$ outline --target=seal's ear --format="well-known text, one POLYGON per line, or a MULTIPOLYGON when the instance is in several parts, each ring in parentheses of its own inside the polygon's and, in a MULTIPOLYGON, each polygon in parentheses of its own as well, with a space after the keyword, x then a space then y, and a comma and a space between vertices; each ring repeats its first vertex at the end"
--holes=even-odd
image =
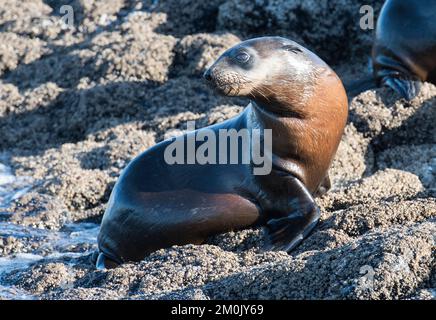
POLYGON ((302 51, 301 49, 293 45, 285 45, 281 48, 283 49, 290 52, 297 53, 301 53, 302 51))

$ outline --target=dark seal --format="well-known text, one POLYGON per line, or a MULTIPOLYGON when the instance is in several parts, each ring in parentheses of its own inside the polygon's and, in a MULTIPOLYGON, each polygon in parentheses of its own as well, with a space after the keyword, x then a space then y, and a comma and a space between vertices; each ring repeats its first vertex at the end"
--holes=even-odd
MULTIPOLYGON (((241 114, 229 120, 159 143, 134 159, 123 171, 113 190, 103 219, 98 237, 99 253, 97 261, 97 268, 113 267, 128 261, 139 261, 155 250, 176 245, 204 243, 208 237, 229 231, 264 225, 267 229, 267 249, 291 251, 316 225, 321 212, 312 198, 327 191, 330 186, 328 170, 342 136, 347 117, 347 97, 341 81, 332 69, 313 53, 294 42, 280 37, 265 37, 245 41, 226 51, 206 72, 204 76, 211 86, 224 95, 248 97, 251 101, 241 114), (216 163, 168 164, 165 157, 166 152, 173 143, 188 140, 200 135, 215 133, 220 141, 220 131, 233 130, 237 132, 246 129, 251 132, 253 128, 272 131, 271 170, 266 174, 254 174, 255 165, 252 160, 245 163, 220 164, 223 150, 216 148, 216 163)), ((247 151, 238 145, 239 160, 247 151)), ((205 142, 195 140, 195 149, 199 149, 205 142)))
POLYGON ((375 41, 372 52, 373 70, 378 85, 385 85, 391 87, 403 97, 410 100, 419 93, 421 82, 426 81, 436 85, 436 0, 420 0, 416 1, 404 0, 387 0, 383 6, 377 24, 375 41))

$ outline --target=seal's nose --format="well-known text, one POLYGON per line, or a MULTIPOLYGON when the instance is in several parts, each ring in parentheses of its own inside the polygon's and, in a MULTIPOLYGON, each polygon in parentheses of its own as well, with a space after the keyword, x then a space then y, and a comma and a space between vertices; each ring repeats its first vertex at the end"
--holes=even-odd
POLYGON ((208 81, 212 81, 212 75, 211 68, 210 68, 208 69, 207 69, 203 75, 204 79, 206 79, 208 81))

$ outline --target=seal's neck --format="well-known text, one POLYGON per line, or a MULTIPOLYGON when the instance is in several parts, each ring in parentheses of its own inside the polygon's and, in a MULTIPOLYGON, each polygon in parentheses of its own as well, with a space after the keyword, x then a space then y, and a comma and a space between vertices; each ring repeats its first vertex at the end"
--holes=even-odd
POLYGON ((253 108, 266 114, 274 115, 274 118, 284 118, 303 119, 308 116, 302 108, 292 106, 283 107, 283 103, 276 101, 271 101, 267 104, 263 100, 259 101, 251 101, 253 108))
POLYGON ((272 104, 265 107, 256 101, 251 101, 250 105, 252 116, 251 115, 252 122, 257 127, 263 129, 272 129, 273 144, 272 146, 274 155, 283 158, 292 157, 295 153, 297 147, 295 143, 303 135, 306 130, 306 121, 308 121, 305 115, 298 112, 290 111, 283 111, 286 110, 277 106, 277 110, 272 104))
POLYGON ((315 190, 326 173, 338 146, 345 126, 347 115, 347 98, 340 80, 333 72, 318 78, 316 89, 308 97, 304 96, 304 100, 292 99, 295 97, 293 88, 289 88, 286 97, 269 97, 267 103, 257 97, 251 102, 250 111, 252 121, 259 129, 272 129, 272 144, 273 166, 296 176, 308 186, 310 190, 315 190), (304 105, 295 102, 304 101, 304 105))

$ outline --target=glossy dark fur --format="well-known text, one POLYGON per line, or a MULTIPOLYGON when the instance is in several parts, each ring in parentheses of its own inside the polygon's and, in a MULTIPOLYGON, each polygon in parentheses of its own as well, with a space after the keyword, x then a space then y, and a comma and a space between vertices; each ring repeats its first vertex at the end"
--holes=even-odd
POLYGON ((419 93, 421 81, 426 81, 436 84, 436 0, 419 0, 415 1, 405 0, 387 0, 382 9, 377 23, 376 36, 372 54, 374 75, 379 84, 387 85, 407 99, 411 99, 419 93))
MULTIPOLYGON (((112 267, 127 261, 138 261, 157 249, 190 243, 200 244, 213 235, 263 224, 268 228, 269 249, 291 251, 315 226, 319 217, 319 209, 312 198, 327 191, 330 186, 328 170, 341 138, 347 117, 347 98, 341 82, 334 72, 314 54, 292 41, 277 37, 250 39, 226 51, 204 75, 213 88, 223 94, 249 97, 251 102, 241 114, 231 119, 207 128, 216 132, 220 129, 264 128, 273 130, 273 169, 269 175, 253 175, 253 164, 201 164, 168 165, 164 160, 164 150, 172 141, 164 141, 146 151, 133 160, 122 173, 113 190, 102 223, 98 239, 100 254, 97 261, 97 268, 112 267)), ((183 139, 204 129, 176 138, 183 139)))

